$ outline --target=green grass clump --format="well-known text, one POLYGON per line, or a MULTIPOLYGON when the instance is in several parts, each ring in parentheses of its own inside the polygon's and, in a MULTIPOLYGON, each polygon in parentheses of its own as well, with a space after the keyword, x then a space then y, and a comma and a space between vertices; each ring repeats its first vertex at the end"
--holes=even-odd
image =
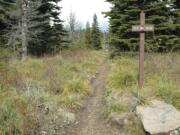
POLYGON ((152 96, 154 96, 157 98, 159 98, 170 104, 174 105, 177 109, 180 109, 180 87, 179 83, 180 79, 180 55, 176 53, 172 54, 158 54, 148 55, 146 62, 146 69, 145 67, 146 74, 146 86, 145 88, 151 89, 152 96))
POLYGON ((58 118, 58 109, 62 107, 62 108, 67 109, 76 109, 82 106, 82 101, 91 91, 90 82, 91 78, 95 75, 98 68, 103 62, 105 58, 103 53, 99 51, 85 50, 76 49, 64 51, 60 54, 56 56, 49 56, 41 58, 33 58, 29 57, 26 61, 17 60, 10 60, 9 62, 3 61, 3 63, 0 62, 0 134, 4 135, 9 134, 17 135, 22 134, 40 134, 39 128, 43 123, 38 121, 45 121, 47 118, 49 121, 54 120, 55 114, 58 118), (49 108, 50 112, 46 114, 46 108, 49 108))
POLYGON ((121 103, 115 103, 113 104, 112 102, 112 106, 109 107, 111 108, 109 108, 111 112, 116 112, 121 113, 127 111, 127 106, 126 106, 121 103))
MULTIPOLYGON (((111 67, 112 67, 108 80, 107 90, 111 92, 106 96, 108 97, 112 97, 119 94, 120 93, 124 93, 129 92, 133 94, 139 99, 138 105, 139 104, 145 104, 154 99, 158 99, 163 100, 168 103, 173 105, 178 109, 180 109, 180 87, 179 83, 180 79, 180 58, 179 54, 148 54, 145 61, 145 86, 141 89, 139 88, 137 83, 138 81, 138 63, 136 59, 130 56, 125 56, 111 61, 111 67)), ((114 107, 110 111, 120 112, 117 106, 115 110, 114 107)), ((111 106, 116 106, 117 103, 112 102, 111 106)))
POLYGON ((86 95, 88 93, 89 87, 88 89, 89 86, 87 85, 89 85, 87 81, 84 81, 80 79, 76 78, 76 80, 74 77, 73 79, 67 82, 64 87, 63 91, 63 95, 67 95, 70 93, 68 92, 73 93, 86 95))
POLYGON ((136 67, 137 67, 135 62, 128 58, 121 58, 121 60, 116 63, 113 63, 112 66, 112 73, 110 74, 109 81, 109 86, 116 89, 125 88, 130 87, 137 84, 137 74, 136 69, 137 71, 136 67))
POLYGON ((34 87, 34 91, 41 89, 45 91, 50 94, 57 95, 60 97, 63 95, 63 99, 62 99, 65 106, 72 106, 69 104, 75 100, 79 99, 79 97, 87 96, 90 90, 89 82, 90 80, 95 74, 99 65, 102 63, 105 58, 103 53, 98 51, 94 51, 74 49, 75 50, 69 50, 62 52, 61 53, 61 54, 54 57, 36 58, 28 58, 25 62, 19 61, 15 61, 10 65, 15 69, 16 69, 23 81, 21 83, 22 86, 25 91, 30 87, 32 92, 34 87), (72 95, 77 96, 77 98, 71 98, 67 96, 72 95), (67 102, 65 101, 67 98, 67 102))
POLYGON ((18 135, 21 131, 21 129, 23 125, 24 120, 24 116, 26 112, 27 108, 27 102, 23 96, 19 96, 17 92, 14 90, 9 90, 0 88, 0 123, 0 132, 2 135, 11 134, 18 135))
MULTIPOLYGON (((180 84, 179 86, 180 78, 180 54, 147 54, 145 62, 145 83, 144 87, 140 89, 138 86, 138 61, 137 57, 125 56, 121 56, 118 58, 110 60, 111 67, 111 71, 107 81, 108 82, 106 88, 107 90, 106 95, 104 98, 104 114, 107 118, 111 113, 115 112, 120 115, 124 113, 131 113, 131 111, 127 108, 131 107, 123 100, 125 95, 125 99, 128 98, 129 93, 139 100, 135 106, 139 105, 143 105, 148 104, 150 100, 157 99, 162 100, 167 103, 171 104, 180 110, 180 84)), ((145 134, 141 125, 137 123, 136 116, 132 116, 134 118, 129 120, 134 124, 125 126, 125 134, 141 135, 145 134)))
POLYGON ((173 82, 174 81, 167 79, 169 78, 163 77, 165 78, 161 78, 161 80, 159 80, 157 85, 156 88, 157 86, 155 93, 156 91, 156 96, 161 98, 166 102, 175 106, 176 106, 176 108, 180 109, 180 87, 173 82))

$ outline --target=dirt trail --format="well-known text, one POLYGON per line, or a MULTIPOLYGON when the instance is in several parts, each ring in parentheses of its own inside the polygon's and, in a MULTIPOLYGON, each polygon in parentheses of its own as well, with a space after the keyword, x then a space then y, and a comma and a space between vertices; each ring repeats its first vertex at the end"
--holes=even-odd
POLYGON ((71 128, 69 130, 66 135, 120 135, 120 133, 118 133, 118 130, 112 127, 107 123, 105 119, 103 119, 101 114, 102 112, 102 99, 105 92, 105 88, 106 78, 108 74, 109 68, 110 67, 106 64, 105 64, 100 67, 98 75, 97 74, 96 79, 93 80, 91 84, 92 84, 92 88, 94 92, 92 96, 86 101, 85 106, 83 110, 79 112, 78 117, 78 124, 71 128))

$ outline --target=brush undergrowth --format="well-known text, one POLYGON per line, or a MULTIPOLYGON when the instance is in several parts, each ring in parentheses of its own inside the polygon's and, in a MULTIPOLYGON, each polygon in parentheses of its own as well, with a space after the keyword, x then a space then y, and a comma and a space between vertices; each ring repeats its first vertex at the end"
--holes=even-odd
POLYGON ((180 87, 178 83, 179 83, 180 79, 180 55, 178 54, 150 54, 146 57, 145 64, 145 84, 144 88, 140 89, 138 87, 138 62, 136 58, 128 57, 129 56, 120 57, 119 59, 111 60, 111 63, 112 69, 108 78, 108 84, 107 88, 108 92, 106 93, 112 93, 107 95, 109 96, 113 94, 113 93, 117 93, 130 92, 138 96, 142 99, 140 103, 144 103, 146 99, 146 101, 148 101, 155 98, 159 98, 166 101, 168 103, 172 104, 178 109, 180 109, 180 87))
MULTIPOLYGON (((127 104, 123 101, 121 96, 125 93, 130 93, 138 99, 137 105, 140 104, 146 104, 153 99, 158 99, 163 100, 168 103, 173 105, 180 110, 180 84, 179 86, 180 78, 180 54, 147 54, 145 62, 145 86, 141 89, 139 89, 138 84, 138 58, 129 56, 122 56, 115 59, 110 60, 111 66, 111 71, 109 75, 106 89, 107 89, 105 100, 105 106, 104 113, 106 117, 109 116, 110 113, 115 112, 120 114, 128 111, 127 104)), ((135 134, 143 134, 142 130, 138 128, 133 127, 129 126, 129 131, 138 132, 135 134)))
MULTIPOLYGON (((76 49, 74 50, 69 50, 61 52, 62 53, 58 55, 53 57, 49 56, 42 58, 29 58, 25 61, 16 60, 12 60, 8 62, 5 60, 0 63, 0 125, 0 134, 4 135, 9 134, 17 135, 22 134, 39 134, 39 125, 44 123, 39 123, 41 119, 45 114, 41 112, 42 108, 47 109, 46 106, 49 105, 50 107, 55 106, 56 108, 61 107, 68 109, 76 109, 79 107, 81 107, 83 98, 91 93, 90 84, 90 80, 96 73, 98 66, 102 63, 104 59, 104 55, 102 52, 85 50, 76 49)), ((54 115, 57 115, 52 113, 46 118, 53 117, 54 120, 54 115)))
POLYGON ((111 60, 111 64, 112 68, 110 74, 108 78, 107 90, 107 97, 119 94, 119 93, 130 92, 136 96, 141 99, 140 100, 139 104, 143 104, 146 103, 151 100, 156 98, 161 99, 173 105, 178 109, 180 109, 180 87, 179 83, 180 79, 180 55, 178 54, 150 54, 146 57, 145 64, 145 86, 141 89, 139 89, 137 79, 138 81, 138 62, 136 58, 129 57, 127 56, 121 57, 118 59, 111 60))

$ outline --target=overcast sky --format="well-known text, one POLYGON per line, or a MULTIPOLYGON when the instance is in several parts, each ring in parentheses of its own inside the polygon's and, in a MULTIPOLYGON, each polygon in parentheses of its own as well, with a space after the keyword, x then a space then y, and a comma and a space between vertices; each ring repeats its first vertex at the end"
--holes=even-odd
POLYGON ((108 27, 107 26, 108 19, 103 17, 105 16, 101 14, 103 13, 101 12, 108 11, 109 11, 110 7, 110 4, 106 2, 104 1, 106 0, 62 0, 62 2, 60 2, 60 6, 62 7, 62 12, 61 16, 64 21, 66 21, 68 16, 69 16, 70 12, 71 11, 75 13, 76 15, 77 20, 83 25, 85 25, 88 20, 91 24, 92 23, 92 19, 94 14, 96 13, 98 17, 98 20, 100 24, 100 27, 103 27, 102 29, 106 29, 104 27, 108 27))

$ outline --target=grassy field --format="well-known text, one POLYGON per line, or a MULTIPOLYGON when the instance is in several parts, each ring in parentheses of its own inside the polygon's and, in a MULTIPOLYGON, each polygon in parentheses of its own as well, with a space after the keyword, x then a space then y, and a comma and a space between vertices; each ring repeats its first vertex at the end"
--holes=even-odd
MULTIPOLYGON (((109 75, 106 89, 107 89, 105 100, 105 106, 104 113, 106 117, 107 117, 114 112, 120 114, 122 114, 129 111, 128 105, 126 100, 130 100, 132 103, 131 99, 135 98, 139 99, 136 105, 143 104, 148 104, 150 100, 157 99, 163 100, 166 102, 173 105, 180 110, 180 84, 179 86, 180 78, 180 54, 147 54, 145 62, 145 86, 141 89, 139 89, 138 84, 138 56, 133 56, 124 55, 111 60, 110 59, 111 70, 109 75)), ((135 124, 127 128, 135 134, 139 135, 144 134, 138 127, 136 129, 135 124)), ((136 110, 132 107, 132 111, 136 110)))
POLYGON ((53 57, 35 58, 28 58, 26 61, 14 60, 9 61, 9 64, 5 62, 1 62, 1 66, 0 89, 0 134, 4 135, 9 134, 17 135, 22 134, 30 134, 34 133, 39 134, 38 127, 41 125, 38 125, 40 119, 44 120, 46 118, 41 118, 41 114, 50 113, 48 115, 44 115, 44 117, 49 117, 49 121, 55 118, 57 114, 56 110, 60 107, 67 109, 76 109, 81 106, 84 97, 91 93, 89 82, 95 76, 97 69, 105 59, 104 54, 101 52, 96 51, 80 50, 70 50, 68 51, 64 51, 59 55, 53 57), (52 112, 48 113, 49 109, 52 112))
MULTIPOLYGON (((41 58, 34 58, 30 57, 25 61, 9 59, 10 57, 7 52, 0 58, 5 60, 0 61, 0 134, 5 135, 9 134, 18 135, 39 134, 46 129, 50 130, 45 133, 52 134, 58 131, 56 126, 63 127, 68 125, 70 123, 64 118, 71 116, 70 112, 81 107, 83 102, 83 99, 91 93, 90 83, 92 78, 95 77, 98 67, 104 62, 107 57, 102 51, 98 51, 74 49, 61 52, 61 54, 54 56, 48 56, 41 58), (3 56, 8 56, 7 58, 3 56)), ((174 54, 147 54, 145 64, 145 88, 139 89, 137 80, 138 76, 138 57, 136 56, 123 55, 119 57, 107 61, 111 67, 109 75, 107 79, 106 94, 104 98, 105 108, 104 113, 107 118, 113 112, 120 114, 130 111, 126 103, 126 97, 124 103, 120 99, 123 94, 129 98, 134 97, 138 99, 137 105, 142 104, 146 104, 153 99, 161 99, 173 105, 180 110, 180 84, 179 86, 180 78, 180 54, 174 54)), ((138 135, 145 134, 142 130, 135 126, 136 123, 126 129, 138 135)))

